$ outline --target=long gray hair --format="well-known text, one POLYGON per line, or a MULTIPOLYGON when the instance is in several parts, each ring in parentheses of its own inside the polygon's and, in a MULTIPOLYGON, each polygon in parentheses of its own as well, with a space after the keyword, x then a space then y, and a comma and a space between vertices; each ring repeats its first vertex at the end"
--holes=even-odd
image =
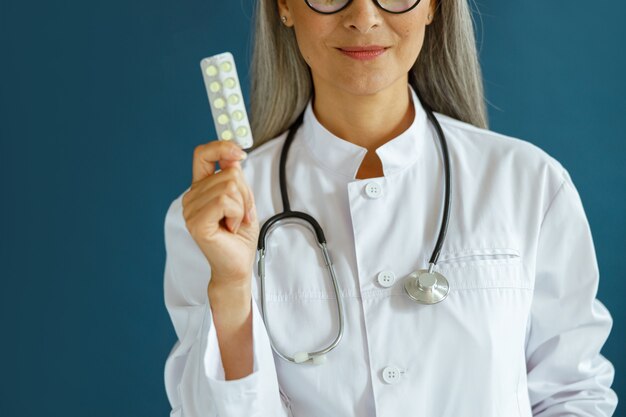
MULTIPOLYGON (((466 0, 447 0, 438 2, 434 20, 426 29, 424 42, 417 60, 409 72, 409 82, 434 111, 482 128, 488 128, 481 72, 476 49, 472 17, 466 0)), ((251 68, 251 82, 250 119, 254 142, 253 149, 284 132, 304 109, 313 92, 313 85, 310 70, 300 53, 293 28, 287 27, 280 22, 277 0, 257 0, 255 8, 255 37, 251 68)))

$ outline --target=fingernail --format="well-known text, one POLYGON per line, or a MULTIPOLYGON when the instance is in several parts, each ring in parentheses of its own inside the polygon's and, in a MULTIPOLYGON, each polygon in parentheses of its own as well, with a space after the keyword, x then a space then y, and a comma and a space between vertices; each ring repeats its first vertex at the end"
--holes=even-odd
POLYGON ((247 157, 247 153, 240 149, 236 148, 234 149, 233 150, 233 155, 234 155, 242 160, 246 159, 247 157))

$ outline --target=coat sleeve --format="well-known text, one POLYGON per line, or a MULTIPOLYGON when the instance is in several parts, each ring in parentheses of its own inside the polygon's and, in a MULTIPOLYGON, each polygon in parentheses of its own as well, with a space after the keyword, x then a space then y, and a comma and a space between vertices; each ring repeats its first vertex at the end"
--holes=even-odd
POLYGON ((253 372, 248 376, 235 380, 225 380, 220 350, 206 291, 210 275, 210 265, 187 230, 182 213, 182 193, 170 206, 166 215, 164 228, 166 255, 164 274, 164 294, 165 304, 178 339, 175 343, 165 362, 164 377, 166 392, 171 408, 171 417, 192 417, 267 416, 286 417, 291 415, 288 401, 279 388, 270 342, 256 302, 252 296, 253 332, 253 372))
POLYGON ((526 347, 527 376, 529 396, 534 416, 612 416, 618 402, 616 394, 610 387, 614 378, 614 367, 600 352, 612 328, 612 318, 605 306, 596 297, 599 280, 599 272, 591 233, 581 200, 568 172, 563 168, 563 179, 547 210, 540 228, 536 262, 535 287, 526 347))

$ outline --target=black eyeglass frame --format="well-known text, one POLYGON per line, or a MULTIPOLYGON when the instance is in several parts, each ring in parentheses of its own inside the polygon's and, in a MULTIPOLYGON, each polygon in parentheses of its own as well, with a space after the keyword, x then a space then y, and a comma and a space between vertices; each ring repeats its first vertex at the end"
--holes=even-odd
MULTIPOLYGON (((406 10, 398 12, 390 11, 386 9, 382 6, 378 0, 373 0, 377 7, 378 7, 386 12, 394 14, 402 14, 408 12, 413 9, 419 4, 421 0, 417 0, 411 7, 406 10)), ((343 10, 351 4, 353 0, 348 0, 344 6, 339 9, 335 11, 329 12, 323 12, 318 10, 311 5, 308 0, 304 0, 308 7, 314 11, 321 14, 334 14, 343 10)))

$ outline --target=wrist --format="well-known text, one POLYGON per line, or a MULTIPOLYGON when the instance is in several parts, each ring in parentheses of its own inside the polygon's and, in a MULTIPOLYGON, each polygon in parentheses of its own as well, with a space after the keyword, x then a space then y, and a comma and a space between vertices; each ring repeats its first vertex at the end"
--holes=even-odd
POLYGON ((211 307, 220 309, 227 308, 234 308, 240 310, 245 305, 249 305, 251 298, 251 283, 249 279, 246 283, 246 280, 229 282, 226 284, 219 280, 210 280, 207 289, 207 293, 211 307))
POLYGON ((208 289, 216 291, 237 293, 238 292, 244 293, 251 291, 251 280, 249 277, 253 274, 250 274, 244 278, 240 279, 227 278, 225 279, 218 276, 211 275, 211 279, 209 280, 208 289))

